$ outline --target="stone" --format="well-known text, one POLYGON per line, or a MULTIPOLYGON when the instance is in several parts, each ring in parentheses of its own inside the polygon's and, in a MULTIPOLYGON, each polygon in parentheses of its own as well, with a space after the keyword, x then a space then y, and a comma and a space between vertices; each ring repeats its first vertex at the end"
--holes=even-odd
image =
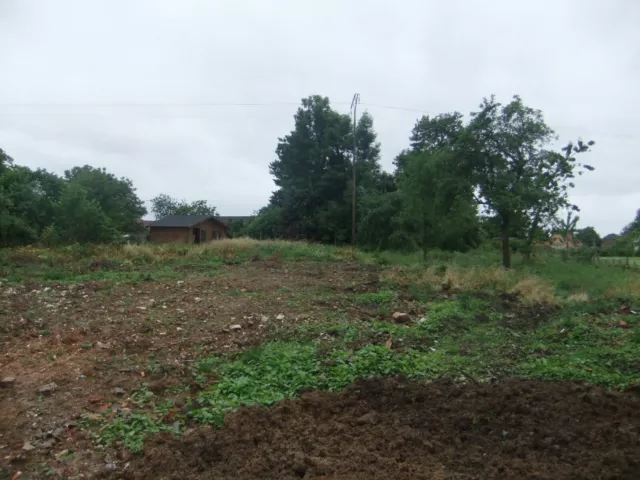
POLYGON ((281 321, 285 319, 285 318, 284 314, 281 313, 279 314, 275 317, 277 319, 275 320, 279 320, 281 321))
POLYGON ((14 386, 16 381, 15 377, 4 377, 0 382, 0 388, 10 388, 14 386))
POLYGON ((228 328, 232 331, 237 331, 242 329, 242 326, 238 324, 233 324, 235 325, 232 325, 228 328))
POLYGON ((393 320, 397 323, 407 323, 411 321, 411 318, 409 314, 401 312, 394 312, 392 316, 393 320))
POLYGON ((57 388, 57 387, 56 383, 52 382, 51 383, 43 385, 38 389, 38 393, 42 394, 43 395, 51 395, 57 388))
POLYGON ((126 392, 125 391, 124 389, 117 387, 112 390, 112 393, 117 396, 124 396, 126 392))
POLYGON ((49 450, 53 448, 56 444, 56 443, 55 439, 46 439, 48 440, 44 440, 38 444, 38 447, 45 450, 49 450))
POLYGON ((262 315, 260 321, 262 323, 267 323, 269 321, 269 317, 265 315, 262 315))
POLYGON ((65 438, 66 436, 66 430, 63 428, 56 428, 52 433, 53 437, 59 440, 61 440, 65 438))
POLYGON ((35 445, 34 447, 30 442, 25 442, 21 449, 24 451, 29 452, 35 449, 35 445))

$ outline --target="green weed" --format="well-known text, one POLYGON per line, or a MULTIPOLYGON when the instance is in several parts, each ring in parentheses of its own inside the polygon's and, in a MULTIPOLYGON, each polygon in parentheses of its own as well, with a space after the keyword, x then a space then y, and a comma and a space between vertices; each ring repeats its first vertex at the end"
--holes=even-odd
POLYGON ((388 290, 384 291, 376 292, 369 292, 355 295, 355 302, 357 305, 375 307, 375 308, 387 305, 395 299, 395 292, 388 290))
POLYGON ((144 440, 147 435, 155 434, 164 431, 169 431, 173 428, 163 424, 148 414, 138 413, 133 413, 129 415, 118 415, 109 423, 104 426, 96 440, 99 445, 110 445, 114 443, 120 443, 126 448, 134 452, 141 452, 144 440))

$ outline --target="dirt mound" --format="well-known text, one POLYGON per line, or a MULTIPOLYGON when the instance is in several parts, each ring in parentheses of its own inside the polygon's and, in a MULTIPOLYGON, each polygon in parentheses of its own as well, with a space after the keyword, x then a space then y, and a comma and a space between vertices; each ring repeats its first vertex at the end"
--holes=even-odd
POLYGON ((307 393, 299 401, 283 401, 270 408, 252 407, 241 409, 228 417, 224 428, 215 432, 209 429, 190 432, 177 440, 170 435, 157 437, 147 443, 145 457, 134 460, 124 472, 126 478, 299 479, 446 479, 494 478, 579 479, 640 479, 640 395, 632 392, 620 394, 572 383, 511 380, 482 385, 441 382, 430 384, 407 383, 397 379, 362 381, 340 393, 307 393))

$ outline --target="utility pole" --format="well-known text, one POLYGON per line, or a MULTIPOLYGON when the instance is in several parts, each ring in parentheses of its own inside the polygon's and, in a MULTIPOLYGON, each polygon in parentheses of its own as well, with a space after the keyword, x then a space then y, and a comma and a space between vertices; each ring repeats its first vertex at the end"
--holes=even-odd
POLYGON ((353 137, 352 182, 352 245, 356 246, 356 172, 357 150, 357 141, 356 137, 357 121, 357 107, 360 100, 360 96, 357 92, 353 97, 351 105, 351 111, 353 115, 353 137))

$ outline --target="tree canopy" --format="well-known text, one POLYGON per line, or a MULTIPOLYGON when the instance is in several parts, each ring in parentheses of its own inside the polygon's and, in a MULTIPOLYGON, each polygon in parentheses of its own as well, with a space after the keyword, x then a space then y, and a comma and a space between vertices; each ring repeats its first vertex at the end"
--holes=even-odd
POLYGON ((166 194, 161 194, 151 199, 151 211, 156 219, 171 215, 206 215, 213 216, 217 215, 216 208, 208 204, 207 200, 197 200, 192 202, 188 202, 184 199, 178 200, 166 194))
POLYGON ((4 151, 0 151, 0 246, 12 246, 33 243, 45 239, 48 244, 60 241, 65 243, 106 242, 117 241, 122 233, 134 232, 140 229, 137 220, 146 213, 143 203, 137 196, 131 180, 116 177, 105 170, 88 166, 76 167, 68 171, 61 177, 43 169, 32 170, 16 164, 4 151))

